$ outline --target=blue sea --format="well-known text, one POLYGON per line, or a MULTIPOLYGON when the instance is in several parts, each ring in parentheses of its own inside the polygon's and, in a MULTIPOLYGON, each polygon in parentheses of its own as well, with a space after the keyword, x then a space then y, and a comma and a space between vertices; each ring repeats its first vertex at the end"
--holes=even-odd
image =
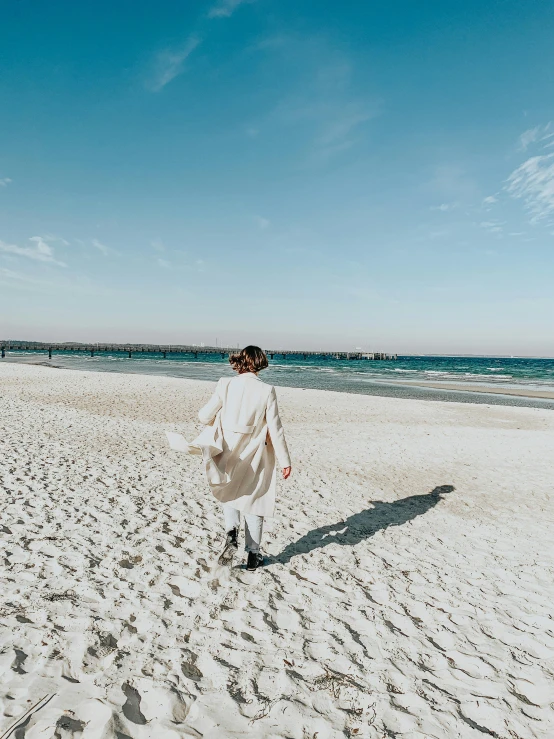
MULTIPOLYGON (((554 391, 554 359, 426 356, 399 356, 397 360, 376 361, 372 360, 340 360, 315 356, 307 358, 275 355, 268 369, 263 372, 264 380, 278 386, 313 388, 345 392, 468 402, 554 407, 554 401, 506 395, 492 395, 485 392, 489 388, 516 388, 520 390, 541 390, 554 391), (404 383, 454 383, 462 385, 479 385, 486 394, 406 385, 404 383)), ((55 352, 50 362, 45 351, 35 352, 7 351, 8 360, 37 362, 70 369, 159 375, 216 381, 219 377, 233 374, 227 359, 218 355, 202 354, 201 349, 197 358, 190 354, 168 354, 165 360, 162 355, 134 353, 130 360, 125 353, 102 353, 92 358, 83 352, 55 352)))

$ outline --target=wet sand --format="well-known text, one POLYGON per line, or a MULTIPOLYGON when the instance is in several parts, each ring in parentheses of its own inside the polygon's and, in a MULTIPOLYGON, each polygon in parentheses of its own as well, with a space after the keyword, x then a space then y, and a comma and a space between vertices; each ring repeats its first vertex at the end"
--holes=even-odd
POLYGON ((532 398, 540 398, 554 400, 554 391, 550 390, 539 390, 523 387, 519 388, 496 386, 460 383, 435 383, 426 381, 416 382, 405 381, 397 383, 404 386, 417 387, 426 387, 441 390, 450 390, 460 392, 485 393, 484 394, 503 395, 532 398))

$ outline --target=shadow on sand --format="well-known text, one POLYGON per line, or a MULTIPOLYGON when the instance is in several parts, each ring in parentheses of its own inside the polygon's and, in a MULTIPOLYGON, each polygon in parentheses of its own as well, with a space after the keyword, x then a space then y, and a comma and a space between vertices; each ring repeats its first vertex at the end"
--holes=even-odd
POLYGON ((278 555, 267 559, 267 565, 278 563, 286 564, 294 556, 322 548, 333 543, 345 546, 353 546, 369 538, 380 530, 393 526, 400 526, 426 513, 437 505, 444 495, 453 492, 455 488, 451 485, 443 485, 435 488, 427 494, 410 496, 393 502, 373 501, 373 507, 350 516, 346 520, 312 530, 295 542, 290 544, 278 555))

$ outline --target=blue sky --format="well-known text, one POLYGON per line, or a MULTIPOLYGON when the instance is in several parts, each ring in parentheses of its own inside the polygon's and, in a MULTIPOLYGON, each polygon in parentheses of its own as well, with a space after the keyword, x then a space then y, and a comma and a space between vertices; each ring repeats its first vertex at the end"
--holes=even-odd
POLYGON ((52 340, 259 343, 267 347, 365 349, 405 352, 499 353, 554 356, 554 13, 551 3, 534 1, 393 2, 254 0, 213 0, 209 2, 21 2, 4 4, 0 32, 3 65, 0 86, 0 337, 52 340))

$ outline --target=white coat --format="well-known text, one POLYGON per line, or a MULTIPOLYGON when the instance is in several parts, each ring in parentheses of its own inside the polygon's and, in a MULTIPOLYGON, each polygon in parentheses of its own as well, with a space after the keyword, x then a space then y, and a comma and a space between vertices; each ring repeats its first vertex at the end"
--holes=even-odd
POLYGON ((232 378, 223 378, 218 382, 213 396, 198 414, 201 422, 208 425, 188 449, 193 453, 202 453, 207 477, 213 495, 220 501, 245 513, 271 517, 274 513, 276 484, 276 456, 280 468, 290 467, 290 458, 278 410, 275 388, 263 382, 254 373, 244 373, 232 378))

